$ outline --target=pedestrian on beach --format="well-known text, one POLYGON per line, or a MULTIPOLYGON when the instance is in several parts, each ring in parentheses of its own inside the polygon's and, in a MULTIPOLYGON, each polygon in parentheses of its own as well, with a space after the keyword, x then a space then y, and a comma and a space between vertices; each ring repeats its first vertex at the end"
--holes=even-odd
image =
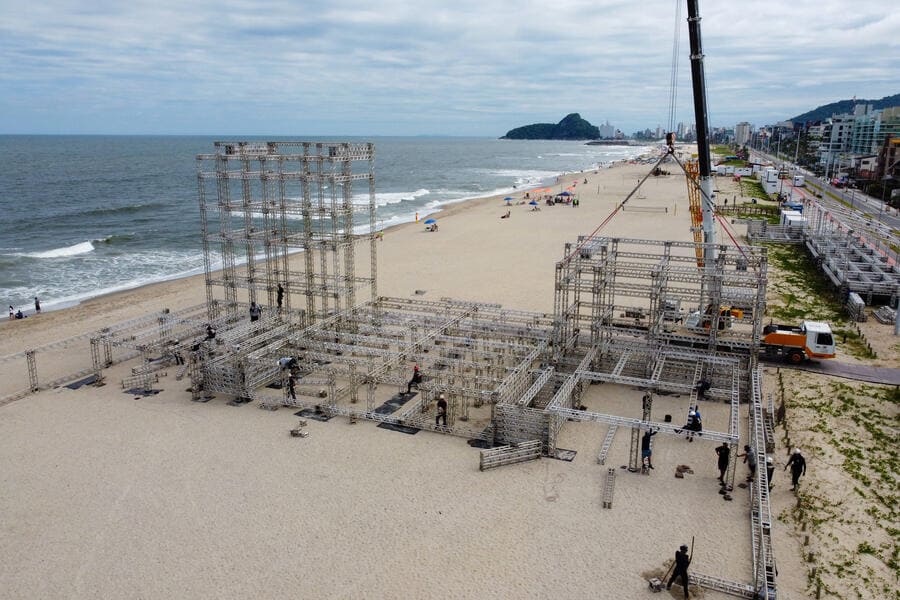
POLYGON ((675 564, 673 572, 667 584, 667 590, 671 590, 673 584, 677 578, 681 577, 681 585, 683 586, 685 599, 689 599, 688 581, 689 583, 688 569, 691 559, 688 554, 688 545, 682 544, 676 553, 675 558, 675 564))
POLYGON ((250 319, 251 323, 259 320, 261 313, 261 309, 259 305, 255 302, 251 302, 250 309, 249 308, 250 319))
POLYGON ((785 467, 785 471, 790 465, 792 473, 792 491, 797 491, 800 477, 806 473, 806 462, 799 448, 794 448, 791 457, 785 467))
POLYGON ((418 387, 422 380, 422 376, 418 364, 414 366, 413 376, 408 383, 407 395, 411 393, 411 388, 414 386, 418 387))
POLYGON ((658 432, 651 429, 644 433, 641 440, 642 462, 645 463, 648 469, 654 469, 652 462, 652 437, 656 435, 658 432))
POLYGON ((282 309, 284 296, 284 289, 279 282, 277 289, 276 295, 276 299, 277 307, 279 311, 282 309))
POLYGON ((9 320, 13 320, 15 317, 15 311, 13 306, 11 304, 9 307, 9 320))
POLYGON ((771 492, 773 485, 773 478, 775 470, 774 460, 772 456, 767 456, 766 461, 767 482, 768 488, 771 492))
POLYGON ((435 425, 438 426, 443 419, 443 424, 446 428, 447 424, 447 413, 448 405, 446 400, 444 394, 440 394, 438 398, 437 405, 437 411, 435 421, 435 425))
POLYGON ((753 448, 749 445, 744 445, 744 454, 738 454, 737 458, 743 458, 743 462, 748 465, 749 473, 746 482, 752 482, 755 477, 757 466, 757 457, 753 448))
POLYGON ((725 485, 724 477, 728 469, 730 458, 730 446, 724 441, 721 446, 717 447, 715 450, 718 457, 717 464, 720 474, 718 479, 721 485, 725 485))
POLYGON ((36 295, 34 298, 34 303, 36 315, 41 313, 41 307, 39 298, 36 295))
POLYGON ((291 399, 296 400, 295 383, 295 378, 293 374, 288 375, 288 391, 291 399))

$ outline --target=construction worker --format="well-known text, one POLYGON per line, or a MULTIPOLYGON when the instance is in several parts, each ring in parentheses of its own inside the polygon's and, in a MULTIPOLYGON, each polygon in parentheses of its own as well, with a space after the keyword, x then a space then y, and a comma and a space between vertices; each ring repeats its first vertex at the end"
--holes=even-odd
POLYGON ((801 475, 805 475, 806 469, 806 462, 799 448, 794 448, 791 457, 785 467, 785 471, 790 465, 792 473, 792 491, 797 491, 797 489, 801 475))
POLYGON ((411 393, 411 388, 414 386, 418 387, 422 380, 422 376, 418 365, 417 363, 414 367, 413 375, 411 379, 408 383, 408 388, 406 393, 409 394, 411 393))
POLYGON ((689 596, 688 583, 689 579, 688 574, 688 569, 691 559, 688 554, 688 545, 682 544, 676 553, 675 558, 675 564, 673 572, 667 584, 667 590, 670 590, 677 577, 681 577, 681 584, 684 590, 684 598, 688 600, 689 596))
POLYGON ((648 469, 655 469, 652 465, 652 436, 656 435, 658 431, 647 430, 643 435, 641 441, 642 460, 644 461, 648 469))
POLYGON ((743 462, 748 465, 749 472, 746 481, 751 483, 755 477, 757 466, 757 457, 753 448, 749 445, 744 445, 744 454, 738 454, 737 458, 744 458, 743 462))
POLYGON ((768 484, 768 488, 771 492, 773 485, 773 478, 775 470, 774 460, 772 456, 767 456, 766 461, 767 480, 768 484))
POLYGON ((725 484, 724 477, 728 469, 730 458, 730 448, 726 442, 723 442, 721 446, 717 447, 715 450, 718 457, 717 462, 718 469, 720 473, 719 480, 720 484, 724 486, 725 484))
POLYGON ((438 426, 443 419, 443 424, 446 428, 447 424, 447 411, 448 405, 446 400, 444 394, 441 393, 438 398, 437 405, 437 411, 435 421, 435 425, 438 426))

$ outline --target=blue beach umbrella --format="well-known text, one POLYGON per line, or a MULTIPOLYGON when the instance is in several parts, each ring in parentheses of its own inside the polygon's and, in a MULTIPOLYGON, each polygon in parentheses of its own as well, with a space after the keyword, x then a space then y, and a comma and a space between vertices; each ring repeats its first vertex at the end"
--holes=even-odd
POLYGON ((431 218, 424 221, 424 224, 431 224, 436 223, 436 219, 431 218))
POLYGON ((506 201, 510 201, 514 199, 513 197, 505 197, 504 200, 506 201))
POLYGON ((533 201, 529 202, 530 205, 538 205, 538 202, 535 200, 531 200, 533 201))

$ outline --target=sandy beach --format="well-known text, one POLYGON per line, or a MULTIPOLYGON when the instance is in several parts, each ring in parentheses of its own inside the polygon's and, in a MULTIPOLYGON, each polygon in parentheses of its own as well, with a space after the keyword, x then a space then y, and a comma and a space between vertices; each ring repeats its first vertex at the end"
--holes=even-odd
MULTIPOLYGON (((695 538, 694 569, 738 582, 752 580, 748 491, 737 487, 734 501, 726 503, 718 493, 715 444, 674 438, 655 441, 652 476, 620 472, 612 510, 601 509, 601 482, 606 469, 596 460, 607 426, 568 423, 558 445, 578 452, 572 462, 546 459, 486 472, 478 471, 478 452, 462 439, 425 432, 409 435, 339 418, 309 424, 310 437, 296 440, 287 433, 298 421, 290 410, 266 411, 228 405, 222 396, 204 404, 194 403, 172 369, 158 382, 159 395, 139 398, 123 392, 118 383, 132 366, 124 363, 108 370, 106 387, 52 388, 0 407, 0 519, 1 587, 6 598, 381 598, 667 598, 650 593, 645 578, 663 574, 679 545, 695 538), (675 479, 676 465, 690 465, 695 473, 675 479)), ((378 292, 385 296, 458 299, 502 303, 506 308, 553 312, 554 263, 562 257, 564 244, 594 231, 651 166, 636 164, 565 176, 557 187, 577 183, 579 206, 506 204, 498 197, 457 204, 437 215, 440 231, 428 232, 420 222, 391 228, 378 245, 378 292)), ((1 325, 0 355, 8 355, 167 308, 174 310, 205 301, 202 275, 101 297, 71 308, 1 325)), ((691 240, 684 177, 673 175, 651 179, 603 233, 626 238, 691 240)), ((639 418, 641 391, 609 384, 588 387, 583 401, 590 409, 639 418)), ((781 535, 776 551, 789 598, 806 598, 804 569, 795 539, 781 535)), ((727 430, 728 405, 704 403, 704 418, 710 430, 727 430)), ((628 432, 618 432, 605 466, 617 468, 628 463, 628 432)), ((682 420, 687 398, 662 395, 653 409, 682 420)), ((61 350, 55 368, 71 372, 90 364, 90 356, 61 350)), ((3 394, 22 383, 21 362, 4 363, 3 394)), ((727 596, 698 589, 692 597, 713 599, 727 596)), ((742 481, 747 469, 738 463, 737 481, 742 481)), ((670 597, 683 597, 677 585, 670 597)))

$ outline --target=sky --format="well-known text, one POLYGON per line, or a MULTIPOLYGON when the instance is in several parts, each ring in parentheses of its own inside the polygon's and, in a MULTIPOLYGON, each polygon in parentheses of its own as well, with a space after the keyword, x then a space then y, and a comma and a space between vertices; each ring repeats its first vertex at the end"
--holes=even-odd
MULTIPOLYGON (((500 136, 513 127, 536 122, 556 122, 575 111, 596 125, 607 121, 627 133, 668 124, 676 0, 453 0, 364 0, 197 0, 39 0, 31 2, 0 0, 0 134, 369 135, 447 135, 500 136)), ((711 126, 730 126, 745 120, 758 126, 782 120, 827 103, 852 97, 874 99, 900 92, 900 12, 891 0, 794 0, 714 1, 700 1, 703 52, 711 126)), ((681 0, 679 69, 675 121, 693 122, 685 0, 681 0)))

